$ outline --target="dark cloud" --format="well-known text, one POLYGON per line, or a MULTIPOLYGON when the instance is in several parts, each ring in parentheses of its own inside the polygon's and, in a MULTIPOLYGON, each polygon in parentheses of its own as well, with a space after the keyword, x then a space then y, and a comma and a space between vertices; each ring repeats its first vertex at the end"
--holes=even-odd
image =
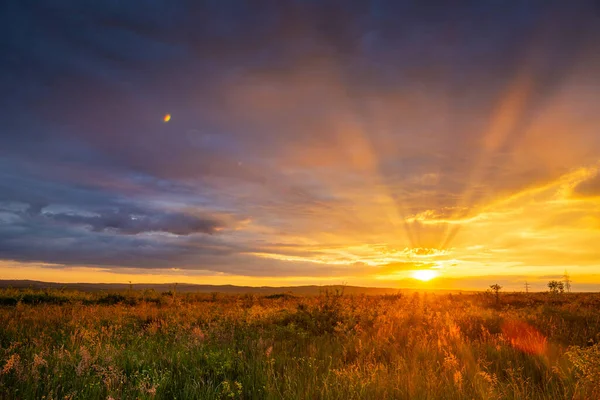
MULTIPOLYGON (((0 258, 150 268, 163 265, 246 274, 302 274, 302 269, 319 274, 315 265, 271 260, 266 272, 264 260, 247 254, 263 251, 292 256, 320 256, 319 251, 271 246, 282 238, 292 241, 328 232, 341 232, 353 244, 381 242, 384 233, 395 238, 398 246, 439 247, 446 232, 417 223, 401 225, 396 221, 430 211, 433 219, 466 215, 484 201, 553 178, 571 167, 571 159, 584 164, 597 157, 596 93, 579 92, 573 123, 588 121, 578 132, 545 132, 534 142, 527 142, 555 99, 575 87, 593 87, 600 67, 597 12, 592 3, 512 3, 476 2, 436 7, 393 1, 338 2, 223 2, 149 1, 143 7, 130 2, 6 1, 0 7, 0 126, 0 258), (557 149, 567 138, 573 150, 558 153, 546 162, 514 162, 537 154, 538 143, 557 149), (492 119, 508 122, 497 145, 485 151, 492 119), (512 112, 511 93, 519 102, 521 90, 525 99, 512 112), (165 113, 173 114, 170 123, 161 122, 165 113)), ((596 190, 593 182, 575 189, 586 195, 596 190)))
POLYGON ((114 230, 120 233, 129 234, 137 234, 147 232, 162 232, 171 233, 177 235, 187 235, 197 233, 213 234, 224 227, 222 222, 215 219, 205 218, 173 213, 169 214, 148 215, 132 214, 120 211, 107 214, 92 216, 88 216, 65 214, 50 214, 46 216, 57 221, 64 222, 71 224, 88 226, 95 231, 101 231, 114 230))

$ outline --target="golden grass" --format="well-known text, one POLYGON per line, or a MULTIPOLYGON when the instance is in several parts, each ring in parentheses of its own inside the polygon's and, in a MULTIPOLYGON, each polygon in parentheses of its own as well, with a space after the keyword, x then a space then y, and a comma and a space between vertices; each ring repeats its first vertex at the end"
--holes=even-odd
POLYGON ((325 293, 315 297, 272 296, 268 297, 189 294, 181 295, 134 292, 105 294, 4 290, 0 295, 0 343, 0 399, 134 399, 139 398, 194 399, 595 399, 600 398, 600 296, 596 294, 565 294, 561 296, 512 294, 502 294, 499 307, 485 295, 445 295, 423 294, 367 297, 325 293))

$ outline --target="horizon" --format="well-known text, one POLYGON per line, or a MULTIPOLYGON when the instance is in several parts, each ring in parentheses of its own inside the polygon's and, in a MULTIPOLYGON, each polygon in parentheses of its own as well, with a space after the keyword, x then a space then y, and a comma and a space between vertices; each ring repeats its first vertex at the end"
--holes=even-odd
MULTIPOLYGON (((54 285, 69 285, 75 287, 70 289, 77 290, 76 285, 110 285, 130 287, 136 290, 135 286, 171 286, 180 285, 185 286, 212 287, 224 287, 258 289, 298 289, 315 287, 318 288, 349 288, 361 290, 382 290, 395 291, 426 292, 455 292, 476 293, 483 293, 491 291, 489 286, 487 289, 465 289, 449 288, 427 287, 423 285, 412 287, 367 286, 361 286, 331 283, 325 284, 311 284, 282 286, 260 285, 262 286, 246 285, 224 284, 211 284, 180 282, 176 281, 155 283, 147 282, 69 282, 44 281, 23 279, 19 280, 12 280, 0 279, 0 289, 5 289, 9 288, 18 289, 43 289, 43 287, 13 287, 9 284, 9 286, 1 287, 9 282, 28 283, 54 285)), ((535 290, 530 287, 527 292, 523 289, 519 290, 508 288, 502 286, 500 290, 500 294, 544 294, 550 292, 547 287, 543 290, 535 290)), ((598 290, 571 290, 564 293, 579 294, 591 294, 600 293, 598 290)))
MULTIPOLYGON (((373 289, 407 291, 414 291, 433 292, 437 291, 452 292, 484 292, 489 291, 491 284, 484 288, 478 288, 474 287, 465 289, 462 286, 458 287, 434 285, 426 285, 414 278, 412 283, 405 286, 387 286, 383 285, 377 286, 349 285, 343 282, 314 283, 279 285, 220 283, 209 283, 186 281, 159 281, 161 282, 127 281, 94 282, 88 281, 52 281, 25 279, 10 279, 0 278, 0 288, 10 282, 24 283, 29 282, 37 284, 60 285, 113 285, 134 286, 182 285, 212 287, 228 286, 240 288, 251 288, 255 289, 260 288, 279 289, 313 287, 345 287, 361 289, 373 289)), ((521 287, 516 284, 505 286, 500 285, 502 293, 547 293, 549 292, 547 283, 551 281, 563 282, 564 277, 555 277, 543 283, 539 282, 532 284, 526 280, 521 287), (526 289, 525 282, 529 285, 526 289)), ((600 293, 600 289, 594 285, 587 285, 577 285, 569 290, 564 291, 568 293, 600 293)), ((5 288, 11 287, 9 283, 5 288)), ((495 280, 495 284, 499 283, 495 280)))
POLYGON ((532 291, 544 291, 547 283, 569 274, 573 292, 600 292, 600 113, 600 31, 597 6, 591 4, 480 4, 438 7, 377 2, 336 6, 311 1, 255 8, 238 1, 229 5, 156 2, 143 9, 129 4, 64 2, 53 5, 4 4, 0 19, 8 50, 3 58, 0 152, 0 279, 87 283, 148 282, 270 287, 347 284, 351 286, 427 290, 485 290, 496 282, 509 291, 523 289, 527 281, 532 291))

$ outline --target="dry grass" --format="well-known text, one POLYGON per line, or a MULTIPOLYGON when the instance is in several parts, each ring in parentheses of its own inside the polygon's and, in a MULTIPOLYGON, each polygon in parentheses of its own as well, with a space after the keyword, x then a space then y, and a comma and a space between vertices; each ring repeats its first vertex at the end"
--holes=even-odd
POLYGON ((566 294, 561 296, 504 294, 498 307, 485 295, 344 296, 326 293, 319 297, 184 295, 133 292, 106 294, 5 290, 0 292, 0 397, 1 399, 122 399, 151 398, 182 399, 437 399, 600 399, 600 296, 596 294, 566 294))

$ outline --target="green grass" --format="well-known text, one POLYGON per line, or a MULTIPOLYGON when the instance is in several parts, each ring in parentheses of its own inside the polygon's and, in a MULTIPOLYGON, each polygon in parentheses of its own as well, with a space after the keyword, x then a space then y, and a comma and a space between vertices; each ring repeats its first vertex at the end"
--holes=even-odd
POLYGON ((596 294, 565 294, 561 296, 504 294, 498 307, 486 295, 345 296, 327 293, 317 297, 272 296, 233 296, 145 292, 93 293, 54 290, 44 291, 7 289, 0 292, 0 398, 5 399, 301 399, 600 399, 600 296, 596 294))

